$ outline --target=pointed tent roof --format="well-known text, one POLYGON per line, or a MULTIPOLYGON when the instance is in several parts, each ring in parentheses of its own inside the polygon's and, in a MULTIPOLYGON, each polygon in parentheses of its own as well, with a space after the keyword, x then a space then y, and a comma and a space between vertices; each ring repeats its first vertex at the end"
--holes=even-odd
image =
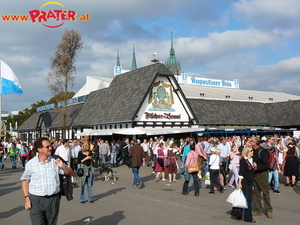
POLYGON ((136 60, 135 53, 135 49, 133 44, 133 48, 132 63, 131 70, 136 70, 137 68, 136 60))
POLYGON ((148 93, 158 75, 172 76, 172 74, 163 63, 157 63, 122 74, 115 77, 108 88, 103 89, 92 92, 88 97, 81 110, 78 114, 74 121, 73 126, 85 126, 120 123, 133 122, 137 113, 148 94, 148 93))

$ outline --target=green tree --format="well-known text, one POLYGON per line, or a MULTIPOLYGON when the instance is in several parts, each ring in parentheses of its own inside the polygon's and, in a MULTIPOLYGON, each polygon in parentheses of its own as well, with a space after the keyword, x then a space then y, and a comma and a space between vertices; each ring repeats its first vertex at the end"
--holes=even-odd
POLYGON ((46 78, 47 83, 50 90, 54 96, 58 96, 59 93, 61 93, 60 100, 64 102, 63 108, 62 130, 63 138, 66 138, 67 120, 67 110, 66 103, 69 98, 70 100, 70 91, 74 85, 75 80, 76 68, 75 66, 76 60, 81 49, 82 49, 83 43, 81 39, 81 34, 74 30, 66 30, 61 39, 61 43, 57 47, 55 55, 51 60, 50 69, 51 69, 46 78))
POLYGON ((65 96, 66 96, 70 97, 67 99, 71 99, 75 94, 76 93, 72 91, 67 93, 63 92, 62 92, 51 98, 50 99, 48 102, 48 104, 57 103, 63 101, 64 101, 65 96))

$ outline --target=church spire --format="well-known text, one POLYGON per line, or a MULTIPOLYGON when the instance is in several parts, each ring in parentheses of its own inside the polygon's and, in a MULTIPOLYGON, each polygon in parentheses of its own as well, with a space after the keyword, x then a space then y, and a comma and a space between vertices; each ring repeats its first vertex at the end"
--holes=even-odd
POLYGON ((173 33, 171 29, 171 43, 170 56, 174 56, 175 58, 175 51, 173 45, 173 33))
POLYGON ((174 75, 179 75, 181 74, 181 70, 180 63, 176 57, 175 54, 175 50, 173 44, 173 33, 171 30, 171 42, 170 55, 166 63, 166 65, 169 69, 174 75))
POLYGON ((136 60, 135 53, 135 49, 133 44, 133 50, 132 63, 131 70, 136 70, 137 68, 136 60))
POLYGON ((117 59, 116 66, 121 66, 120 63, 119 54, 119 50, 117 50, 117 59))

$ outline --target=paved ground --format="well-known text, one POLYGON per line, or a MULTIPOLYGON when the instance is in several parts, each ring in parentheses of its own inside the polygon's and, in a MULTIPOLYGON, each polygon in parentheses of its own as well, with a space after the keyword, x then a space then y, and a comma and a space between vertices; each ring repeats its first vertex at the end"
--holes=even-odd
MULTIPOLYGON (((193 197, 194 192, 191 185, 189 195, 185 196, 180 194, 183 182, 183 180, 178 174, 178 182, 173 183, 169 186, 164 182, 160 181, 156 183, 149 167, 145 167, 141 168, 141 176, 146 186, 143 190, 132 187, 132 178, 131 170, 124 166, 113 169, 118 179, 113 185, 112 181, 107 182, 100 180, 95 180, 93 188, 93 192, 95 203, 80 204, 79 199, 79 188, 74 188, 74 200, 68 202, 64 197, 62 197, 60 214, 58 224, 71 225, 80 225, 84 224, 99 225, 147 225, 162 224, 166 225, 199 224, 244 224, 244 222, 232 219, 230 215, 231 205, 225 201, 233 189, 229 188, 223 194, 217 193, 213 195, 208 194, 209 190, 202 183, 199 197, 193 197), (92 219, 88 224, 83 221, 88 218, 92 219)), ((0 171, 0 201, 1 205, 0 216, 0 225, 25 225, 30 224, 29 215, 29 211, 25 210, 23 206, 24 200, 21 190, 21 184, 20 179, 22 172, 19 163, 17 169, 14 170, 10 169, 10 161, 4 160, 5 168, 0 171)), ((274 218, 269 220, 266 216, 254 217, 258 224, 299 224, 299 212, 300 188, 299 184, 296 188, 284 187, 284 180, 282 176, 280 187, 281 195, 275 195, 272 191, 271 196, 274 218)))

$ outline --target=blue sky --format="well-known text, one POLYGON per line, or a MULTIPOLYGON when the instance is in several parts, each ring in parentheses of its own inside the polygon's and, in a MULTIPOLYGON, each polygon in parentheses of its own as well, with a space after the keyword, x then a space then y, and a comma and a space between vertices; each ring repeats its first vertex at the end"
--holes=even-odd
MULTIPOLYGON (((66 9, 75 11, 79 14, 89 13, 91 21, 81 22, 74 22, 66 21, 62 27, 53 29, 45 27, 41 24, 21 21, 16 22, 0 20, 1 35, 0 42, 0 57, 13 69, 21 84, 24 94, 20 96, 14 94, 3 96, 2 101, 2 111, 22 110, 41 100, 47 100, 51 98, 51 93, 44 79, 49 71, 50 58, 54 56, 56 48, 65 29, 74 29, 81 33, 84 45, 77 60, 77 78, 73 91, 78 91, 84 84, 87 76, 113 77, 113 67, 116 62, 116 54, 119 49, 122 69, 131 69, 132 48, 135 44, 137 67, 149 66, 153 51, 158 51, 157 58, 164 63, 168 59, 170 47, 170 34, 172 29, 176 56, 181 64, 183 72, 199 77, 231 80, 239 79, 241 89, 285 92, 291 94, 300 95, 300 58, 299 54, 300 28, 300 0, 294 0, 150 0, 84 0, 60 0, 66 9)), ((39 8, 48 1, 36 0, 0 0, 0 15, 15 14, 27 14, 31 10, 39 8)), ((51 4, 42 8, 46 10, 63 9, 59 5, 51 4)))

